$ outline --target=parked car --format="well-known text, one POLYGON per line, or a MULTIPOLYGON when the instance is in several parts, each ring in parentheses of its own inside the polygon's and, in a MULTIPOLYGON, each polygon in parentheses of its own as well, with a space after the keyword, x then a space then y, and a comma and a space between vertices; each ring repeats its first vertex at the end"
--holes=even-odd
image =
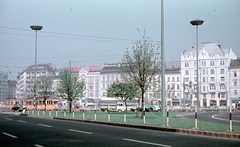
POLYGON ((20 112, 27 109, 26 106, 25 106, 21 104, 15 104, 12 108, 13 111, 19 111, 20 112))
POLYGON ((76 112, 82 112, 89 111, 91 110, 87 107, 79 106, 74 106, 73 111, 76 112))

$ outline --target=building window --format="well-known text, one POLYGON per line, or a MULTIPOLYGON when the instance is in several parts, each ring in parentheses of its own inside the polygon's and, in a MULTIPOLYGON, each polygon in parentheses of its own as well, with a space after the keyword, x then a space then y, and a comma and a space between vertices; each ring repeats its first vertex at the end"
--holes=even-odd
POLYGON ((215 94, 211 94, 211 98, 215 98, 215 94))
POLYGON ((170 89, 170 85, 167 85, 167 89, 170 89))
POLYGON ((194 77, 194 82, 197 82, 197 77, 194 77))
POLYGON ((225 85, 223 84, 221 84, 220 87, 220 89, 224 90, 225 89, 225 85))
POLYGON ((203 83, 207 82, 206 81, 204 76, 203 79, 203 83))
POLYGON ((220 60, 220 65, 224 65, 224 60, 222 60, 221 62, 220 60))
POLYGON ((225 94, 220 94, 221 99, 222 98, 225 98, 225 94))
POLYGON ((215 90, 215 85, 211 84, 210 86, 210 90, 215 90))
POLYGON ((214 82, 215 80, 215 78, 213 77, 211 77, 211 82, 214 82))
POLYGON ((234 86, 237 86, 237 81, 234 81, 234 86))
POLYGON ((175 78, 173 76, 172 79, 173 83, 175 80, 175 78))
POLYGON ((206 101, 206 94, 203 94, 203 96, 205 99, 206 101))
POLYGON ((206 61, 202 61, 202 66, 206 66, 206 61))
POLYGON ((106 92, 103 92, 103 96, 106 96, 106 92))
POLYGON ((210 74, 214 74, 214 69, 211 69, 210 72, 210 74))
POLYGON ((167 78, 169 83, 170 80, 170 77, 167 78))
POLYGON ((185 75, 189 75, 189 71, 187 70, 185 70, 185 75))
POLYGON ((177 85, 177 90, 179 90, 179 85, 177 85))
POLYGON ((194 67, 196 67, 196 62, 194 62, 194 67))
POLYGON ((194 70, 194 75, 197 75, 197 70, 194 70))
POLYGON ((203 91, 207 91, 206 90, 205 88, 207 87, 203 86, 203 91))
POLYGON ((205 73, 205 69, 202 69, 202 73, 204 76, 205 73))
POLYGON ((237 77, 237 73, 238 72, 234 71, 234 77, 237 77))
POLYGON ((185 67, 189 67, 189 62, 185 62, 185 67))
POLYGON ((210 66, 214 66, 214 61, 210 61, 210 66))
POLYGON ((225 77, 221 77, 221 81, 224 82, 225 81, 225 77))
POLYGON ((189 78, 186 77, 185 80, 185 82, 189 82, 189 78))
POLYGON ((220 74, 224 74, 224 69, 221 69, 220 72, 220 74))
POLYGON ((237 90, 234 90, 234 95, 237 95, 237 90))
POLYGON ((177 77, 177 81, 179 81, 179 77, 177 77))

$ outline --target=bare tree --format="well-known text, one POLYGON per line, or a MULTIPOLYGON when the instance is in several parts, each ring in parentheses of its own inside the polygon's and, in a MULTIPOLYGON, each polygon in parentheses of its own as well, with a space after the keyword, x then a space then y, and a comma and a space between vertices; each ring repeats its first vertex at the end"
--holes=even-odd
POLYGON ((51 97, 53 95, 52 86, 52 78, 49 76, 41 76, 37 81, 37 85, 36 83, 38 90, 39 91, 37 91, 39 95, 39 96, 43 98, 44 105, 44 109, 46 112, 46 109, 47 99, 51 97))
POLYGON ((136 41, 133 45, 132 49, 132 53, 131 54, 128 48, 124 55, 122 60, 122 64, 126 66, 122 66, 122 77, 125 81, 129 81, 133 83, 137 86, 139 87, 141 93, 142 111, 142 117, 144 114, 145 109, 144 100, 144 95, 145 93, 148 89, 153 79, 159 70, 159 66, 157 52, 159 48, 159 45, 154 46, 153 42, 148 40, 149 38, 146 37, 146 34, 144 30, 144 35, 141 40, 136 41))
POLYGON ((60 97, 68 101, 69 103, 69 112, 71 112, 72 106, 72 102, 75 100, 79 99, 83 97, 83 93, 85 88, 85 82, 83 81, 79 81, 78 77, 77 75, 73 75, 69 69, 67 68, 65 68, 61 70, 60 75, 60 80, 57 91, 58 91, 60 97))

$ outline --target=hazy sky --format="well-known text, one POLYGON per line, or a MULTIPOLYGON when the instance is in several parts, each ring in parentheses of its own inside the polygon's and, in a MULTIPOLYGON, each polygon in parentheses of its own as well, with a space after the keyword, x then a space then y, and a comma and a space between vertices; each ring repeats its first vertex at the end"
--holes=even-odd
MULTIPOLYGON (((148 36, 155 42, 160 41, 161 25, 161 0, 0 0, 0 71, 11 72, 8 77, 15 80, 17 75, 29 66, 35 63, 35 31, 30 30, 30 25, 38 24, 43 26, 42 30, 38 32, 38 50, 37 63, 51 63, 59 68, 69 65, 70 60, 73 66, 81 66, 102 65, 105 63, 112 63, 121 62, 123 55, 127 48, 131 48, 134 41, 139 39, 138 27, 142 35, 145 28, 148 36)), ((199 27, 199 42, 219 42, 223 49, 231 47, 237 56, 240 56, 240 0, 164 0, 164 17, 165 33, 164 31, 165 55, 165 59, 175 59, 180 58, 181 53, 185 50, 190 50, 196 39, 196 28, 190 24, 190 21, 197 18, 204 20, 204 24, 199 27)))

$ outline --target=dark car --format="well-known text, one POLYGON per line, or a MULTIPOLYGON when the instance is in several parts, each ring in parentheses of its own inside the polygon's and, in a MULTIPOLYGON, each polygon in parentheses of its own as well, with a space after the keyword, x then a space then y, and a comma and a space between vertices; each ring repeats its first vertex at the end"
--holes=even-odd
POLYGON ((20 112, 27 109, 26 108, 24 105, 20 104, 15 104, 12 108, 13 111, 18 111, 20 112))

